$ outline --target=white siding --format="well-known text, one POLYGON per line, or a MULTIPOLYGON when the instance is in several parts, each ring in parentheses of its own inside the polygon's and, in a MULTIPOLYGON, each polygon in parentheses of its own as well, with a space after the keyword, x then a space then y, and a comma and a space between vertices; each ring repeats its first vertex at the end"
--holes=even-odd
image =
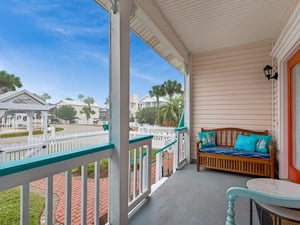
POLYGON ((268 81, 264 75, 263 69, 266 64, 271 64, 271 57, 269 56, 271 49, 271 41, 255 43, 255 44, 201 54, 193 55, 192 82, 192 152, 192 158, 196 158, 195 151, 193 150, 198 139, 197 134, 201 127, 209 128, 226 127, 234 127, 257 130, 272 130, 272 81, 268 81))
POLYGON ((272 135, 274 143, 275 148, 278 149, 279 147, 279 108, 279 90, 278 86, 279 82, 277 81, 273 81, 273 110, 272 127, 272 135))

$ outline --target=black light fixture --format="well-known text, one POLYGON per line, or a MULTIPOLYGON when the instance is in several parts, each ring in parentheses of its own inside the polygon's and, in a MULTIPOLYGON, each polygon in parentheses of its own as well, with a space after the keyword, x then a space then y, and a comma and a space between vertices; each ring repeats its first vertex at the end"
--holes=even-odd
POLYGON ((269 65, 266 65, 263 70, 264 70, 264 72, 265 76, 269 79, 267 80, 273 79, 277 80, 278 78, 278 74, 276 71, 272 76, 273 68, 273 67, 269 65))

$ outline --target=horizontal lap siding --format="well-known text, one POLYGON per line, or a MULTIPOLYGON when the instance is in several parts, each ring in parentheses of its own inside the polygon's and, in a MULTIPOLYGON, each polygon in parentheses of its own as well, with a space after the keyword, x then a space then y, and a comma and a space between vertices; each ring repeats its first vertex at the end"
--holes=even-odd
POLYGON ((276 149, 278 149, 279 145, 279 109, 279 102, 278 85, 279 84, 277 81, 273 81, 273 110, 272 127, 272 133, 273 139, 276 149))
MULTIPOLYGON (((192 82, 192 136, 192 145, 193 149, 197 140, 198 140, 197 133, 202 128, 235 127, 247 129, 260 130, 272 130, 272 83, 265 78, 263 74, 263 69, 266 64, 271 64, 271 57, 269 56, 271 49, 271 42, 268 41, 242 47, 216 51, 203 54, 193 55, 192 82)), ((192 158, 196 158, 195 151, 192 150, 192 158)))

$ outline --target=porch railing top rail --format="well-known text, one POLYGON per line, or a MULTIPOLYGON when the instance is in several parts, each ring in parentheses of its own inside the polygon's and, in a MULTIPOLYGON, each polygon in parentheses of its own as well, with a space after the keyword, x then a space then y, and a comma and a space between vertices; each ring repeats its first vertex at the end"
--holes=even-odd
POLYGON ((183 127, 181 127, 175 128, 175 131, 182 131, 187 129, 187 127, 185 126, 183 127))
POLYGON ((107 150, 112 149, 114 148, 114 144, 110 143, 106 143, 108 144, 105 144, 90 146, 76 149, 71 151, 65 152, 53 153, 48 155, 44 155, 31 158, 27 158, 20 160, 7 162, 7 163, 0 164, 0 177, 1 177, 12 174, 22 172, 26 170, 32 169, 51 164, 80 157, 94 153, 107 150))
POLYGON ((173 145, 178 141, 176 140, 173 141, 161 148, 157 150, 156 149, 156 154, 157 154, 163 151, 173 145))
POLYGON ((139 136, 136 136, 130 139, 129 140, 129 144, 131 144, 145 140, 152 139, 153 137, 153 135, 143 135, 139 136))

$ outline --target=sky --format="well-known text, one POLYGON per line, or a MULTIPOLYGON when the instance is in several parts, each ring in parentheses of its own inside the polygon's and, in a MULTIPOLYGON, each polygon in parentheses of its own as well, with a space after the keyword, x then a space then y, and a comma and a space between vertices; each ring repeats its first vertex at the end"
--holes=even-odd
MULTIPOLYGON (((4 70, 8 73, 20 77, 23 87, 21 88, 40 95, 47 92, 51 97, 48 103, 55 103, 68 97, 78 101, 78 95, 82 94, 86 97, 93 97, 96 103, 103 107, 109 91, 109 70, 108 66, 109 60, 108 38, 109 32, 108 24, 109 14, 92 0, 2 0, 0 4, 0 71, 4 70)), ((168 79, 175 80, 183 85, 183 75, 174 68, 131 32, 130 37, 130 94, 137 93, 140 98, 148 94, 152 86, 161 84, 168 79)))

